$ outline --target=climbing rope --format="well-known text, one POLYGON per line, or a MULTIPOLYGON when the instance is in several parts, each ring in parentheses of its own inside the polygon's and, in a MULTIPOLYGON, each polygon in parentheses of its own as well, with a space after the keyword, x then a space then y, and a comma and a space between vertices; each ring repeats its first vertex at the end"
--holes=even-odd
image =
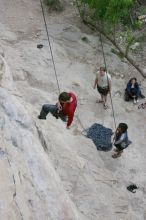
POLYGON ((51 54, 52 61, 54 70, 54 72, 57 84, 58 89, 58 93, 60 94, 60 90, 59 81, 57 75, 57 73, 54 60, 53 55, 51 44, 50 40, 49 33, 47 26, 47 22, 46 21, 44 9, 43 5, 42 0, 40 0, 40 3, 42 11, 44 22, 47 35, 48 42, 51 54))
MULTIPOLYGON (((102 38, 102 36, 100 33, 100 39, 102 51, 103 58, 106 71, 108 85, 109 85, 109 81, 107 71, 107 67, 105 55, 104 50, 102 38)), ((110 98, 112 109, 113 118, 114 122, 115 130, 117 128, 116 123, 115 113, 113 103, 111 92, 110 90, 110 98)))

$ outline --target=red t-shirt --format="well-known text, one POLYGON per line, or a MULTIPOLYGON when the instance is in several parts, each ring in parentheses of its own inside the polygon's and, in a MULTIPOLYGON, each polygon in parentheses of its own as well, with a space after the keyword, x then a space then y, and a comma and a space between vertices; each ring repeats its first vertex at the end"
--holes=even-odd
POLYGON ((71 102, 68 102, 64 104, 61 103, 62 109, 63 114, 67 116, 68 117, 67 126, 70 126, 73 120, 75 109, 76 111, 77 103, 77 99, 75 95, 75 93, 74 95, 71 91, 69 94, 71 96, 72 100, 71 102))

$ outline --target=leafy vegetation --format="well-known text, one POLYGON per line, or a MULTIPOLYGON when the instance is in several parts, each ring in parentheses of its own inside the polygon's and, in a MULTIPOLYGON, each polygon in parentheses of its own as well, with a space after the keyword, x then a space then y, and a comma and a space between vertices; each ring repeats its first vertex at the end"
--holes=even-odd
POLYGON ((80 2, 81 5, 87 6, 94 11, 94 20, 96 17, 96 20, 101 19, 99 20, 105 21, 109 23, 116 24, 119 22, 123 22, 123 23, 128 21, 129 13, 129 11, 134 4, 135 0, 80 0, 78 3, 80 2))
POLYGON ((145 11, 146 7, 145 3, 141 0, 76 0, 77 6, 81 17, 84 23, 89 25, 101 34, 105 36, 116 48, 116 51, 119 51, 120 57, 124 57, 145 77, 146 77, 139 65, 129 56, 131 46, 135 44, 140 38, 141 42, 143 38, 141 32, 142 32, 143 24, 139 19, 138 21, 138 16, 141 15, 141 12, 145 11), (142 7, 144 3, 145 7, 142 7))

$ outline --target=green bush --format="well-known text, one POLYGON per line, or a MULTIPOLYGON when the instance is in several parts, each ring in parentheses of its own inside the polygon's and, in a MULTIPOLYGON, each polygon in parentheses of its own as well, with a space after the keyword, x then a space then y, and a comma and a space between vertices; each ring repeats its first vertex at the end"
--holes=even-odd
POLYGON ((134 5, 135 0, 79 0, 83 5, 83 3, 89 6, 89 8, 93 9, 94 10, 94 14, 97 20, 103 20, 113 24, 117 24, 120 22, 122 22, 123 23, 129 19, 129 12, 130 8, 134 5))
POLYGON ((133 24, 133 28, 136 29, 140 29, 142 26, 142 22, 138 20, 136 20, 133 24))
POLYGON ((63 6, 60 1, 61 0, 44 0, 45 4, 49 6, 52 10, 61 11, 63 10, 63 6))

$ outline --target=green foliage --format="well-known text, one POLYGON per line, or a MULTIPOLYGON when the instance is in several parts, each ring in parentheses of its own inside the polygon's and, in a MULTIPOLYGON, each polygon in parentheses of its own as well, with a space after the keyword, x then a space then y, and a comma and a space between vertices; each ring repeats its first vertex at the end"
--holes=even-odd
POLYGON ((133 3, 133 0, 110 0, 109 3, 109 5, 107 9, 106 15, 106 19, 110 20, 112 24, 113 22, 114 24, 120 22, 120 21, 123 22, 126 20, 129 15, 129 10, 133 3))
MULTIPOLYGON (((144 26, 137 20, 138 16, 142 15, 141 10, 146 11, 142 8, 145 0, 141 2, 140 0, 75 0, 81 17, 84 23, 89 25, 95 30, 106 37, 113 45, 116 49, 112 49, 111 52, 115 54, 125 63, 125 58, 144 76, 143 70, 139 67, 131 57, 132 56, 128 56, 129 51, 131 53, 135 52, 135 48, 140 48, 140 41, 144 41, 146 39, 146 35, 139 36, 139 43, 137 38, 137 36, 144 26), (139 30, 135 30, 133 29, 141 29, 139 30)), ((86 41, 85 37, 81 40, 86 41)))
POLYGON ((127 35, 126 42, 126 48, 125 53, 127 56, 131 45, 135 43, 135 39, 133 35, 130 33, 130 35, 127 35))
POLYGON ((109 22, 113 24, 116 24, 120 22, 125 22, 123 21, 128 20, 127 17, 129 17, 129 11, 133 4, 134 4, 135 0, 79 0, 83 3, 87 4, 91 9, 95 10, 95 15, 97 19, 100 19, 109 22))
POLYGON ((142 25, 142 22, 138 20, 136 20, 133 24, 133 26, 132 24, 133 29, 140 29, 142 25))
POLYGON ((141 14, 146 14, 146 7, 142 7, 141 10, 141 14))
POLYGON ((123 60, 124 56, 124 54, 120 53, 120 52, 113 48, 112 47, 111 52, 116 55, 122 60, 123 60))
POLYGON ((61 0, 44 0, 45 4, 47 5, 52 9, 58 11, 62 11, 63 9, 63 7, 60 1, 61 0))
POLYGON ((137 37, 136 41, 141 42, 142 42, 146 41, 146 34, 144 33, 142 34, 138 37, 137 37))
POLYGON ((126 33, 125 31, 126 42, 128 45, 132 45, 135 41, 135 36, 134 38, 133 34, 131 30, 127 28, 126 33))

